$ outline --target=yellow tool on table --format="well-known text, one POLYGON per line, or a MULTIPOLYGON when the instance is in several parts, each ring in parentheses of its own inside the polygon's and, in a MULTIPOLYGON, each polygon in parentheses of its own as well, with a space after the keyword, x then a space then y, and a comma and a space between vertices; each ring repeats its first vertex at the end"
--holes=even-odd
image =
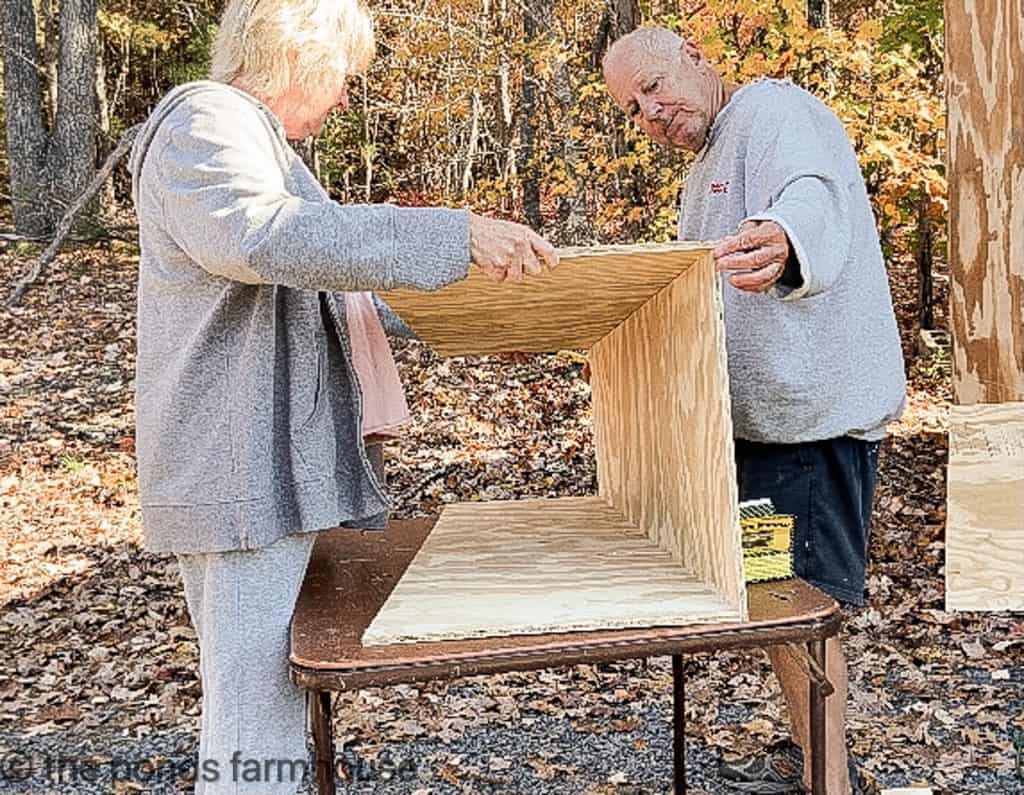
POLYGON ((773 503, 768 498, 740 503, 740 512, 745 581, 749 584, 790 578, 794 576, 792 551, 794 516, 776 513, 773 503))

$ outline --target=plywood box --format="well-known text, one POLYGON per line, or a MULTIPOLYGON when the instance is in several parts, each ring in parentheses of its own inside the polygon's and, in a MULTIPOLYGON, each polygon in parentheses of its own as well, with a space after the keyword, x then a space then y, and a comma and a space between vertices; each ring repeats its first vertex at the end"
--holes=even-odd
POLYGON ((363 637, 366 645, 564 631, 746 620, 746 604, 720 287, 708 248, 693 243, 561 250, 561 267, 520 284, 496 284, 481 273, 431 294, 395 290, 382 296, 422 339, 443 355, 578 349, 589 350, 599 490, 598 497, 462 504, 446 508, 427 541, 363 637))
POLYGON ((1024 611, 1024 402, 954 406, 951 411, 946 544, 946 605, 948 610, 1007 610, 1024 611))

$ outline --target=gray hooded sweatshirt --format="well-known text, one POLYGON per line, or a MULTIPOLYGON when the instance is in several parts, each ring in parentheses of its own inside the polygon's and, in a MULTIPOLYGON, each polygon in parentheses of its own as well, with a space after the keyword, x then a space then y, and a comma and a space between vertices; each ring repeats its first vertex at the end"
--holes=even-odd
POLYGON ((776 221, 786 232, 800 271, 796 290, 777 285, 766 293, 745 292, 722 281, 734 433, 739 438, 755 442, 802 443, 848 436, 873 441, 883 437, 888 423, 899 417, 905 401, 905 378, 901 347, 875 222, 855 152, 840 120, 817 98, 787 81, 765 79, 740 88, 714 119, 707 143, 687 176, 680 212, 680 239, 715 240, 735 233, 744 220, 776 221))
POLYGON ((389 502, 365 454, 361 433, 362 399, 350 355, 344 305, 331 292, 408 288, 431 290, 464 278, 470 263, 469 215, 459 210, 339 205, 332 200, 287 144, 281 122, 252 96, 220 83, 204 81, 180 86, 161 101, 137 139, 130 163, 140 234, 136 391, 138 471, 145 548, 154 553, 195 553, 257 549, 288 535, 336 526, 381 526, 389 502))

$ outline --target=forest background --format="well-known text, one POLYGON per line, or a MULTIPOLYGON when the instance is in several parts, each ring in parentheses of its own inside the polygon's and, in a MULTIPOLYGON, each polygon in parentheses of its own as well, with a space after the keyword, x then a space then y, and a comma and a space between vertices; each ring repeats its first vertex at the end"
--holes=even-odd
MULTIPOLYGON (((943 158, 942 9, 939 0, 845 0, 809 8, 800 0, 686 0, 682 2, 623 0, 387 0, 373 5, 380 51, 367 76, 351 80, 351 111, 335 116, 320 139, 300 147, 338 201, 460 205, 529 223, 561 245, 664 240, 674 236, 677 196, 685 174, 685 158, 659 149, 626 124, 604 89, 599 62, 610 41, 640 24, 663 24, 693 37, 731 80, 744 82, 764 76, 787 77, 819 96, 842 118, 857 149, 888 253, 912 252, 924 269, 921 313, 931 326, 930 263, 942 245, 946 206, 943 158)), ((206 0, 6 0, 0 35, 4 55, 4 126, 8 139, 0 147, 0 183, 10 187, 1 197, 19 233, 37 237, 49 233, 126 129, 141 121, 169 87, 204 75, 222 1, 206 0)), ((93 234, 125 234, 126 179, 122 171, 95 208, 93 234)))

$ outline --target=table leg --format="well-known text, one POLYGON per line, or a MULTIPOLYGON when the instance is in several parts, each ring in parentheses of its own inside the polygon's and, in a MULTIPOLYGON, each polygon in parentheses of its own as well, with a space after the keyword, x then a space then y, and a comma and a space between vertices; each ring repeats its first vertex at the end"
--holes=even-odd
MULTIPOLYGON (((810 728, 812 795, 826 795, 826 746, 827 742, 825 696, 822 686, 814 677, 809 677, 810 728)), ((807 646, 810 656, 818 665, 822 671, 826 671, 826 643, 825 639, 808 642, 807 646)))
POLYGON ((309 693, 309 705, 314 745, 317 787, 318 795, 336 795, 335 778, 335 753, 331 720, 332 708, 332 699, 329 690, 309 693))
POLYGON ((674 790, 677 795, 682 795, 686 790, 685 755, 685 688, 682 669, 682 655, 673 655, 672 659, 673 675, 673 748, 674 770, 674 790))

